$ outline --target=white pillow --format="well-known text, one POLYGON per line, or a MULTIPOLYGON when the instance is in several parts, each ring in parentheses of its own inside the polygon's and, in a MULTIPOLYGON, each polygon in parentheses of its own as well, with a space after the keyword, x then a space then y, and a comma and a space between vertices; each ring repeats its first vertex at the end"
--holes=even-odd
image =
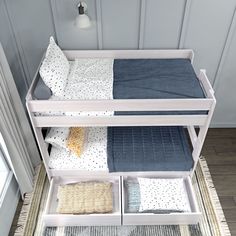
POLYGON ((59 96, 63 96, 63 93, 66 86, 68 74, 69 74, 69 63, 66 57, 59 47, 58 47, 53 38, 54 37, 50 37, 50 42, 46 52, 44 60, 40 68, 39 72, 44 82, 51 90, 53 94, 54 95, 59 96))
POLYGON ((141 202, 139 209, 140 212, 146 211, 175 212, 190 212, 190 207, 187 194, 185 188, 184 183, 182 178, 174 179, 157 179, 141 178, 137 178, 140 186, 140 190, 141 202))
POLYGON ((45 139, 45 141, 53 146, 58 148, 62 148, 67 149, 67 140, 69 133, 69 129, 68 127, 64 128, 52 127, 54 128, 51 128, 45 139))

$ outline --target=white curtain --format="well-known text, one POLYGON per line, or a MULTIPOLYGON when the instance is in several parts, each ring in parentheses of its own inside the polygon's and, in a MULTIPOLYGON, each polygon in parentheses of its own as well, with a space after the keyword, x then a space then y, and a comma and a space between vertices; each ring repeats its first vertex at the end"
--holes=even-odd
POLYGON ((31 192, 33 185, 34 166, 40 163, 40 158, 38 150, 27 118, 19 95, 12 75, 4 53, 0 43, 0 131, 3 137, 7 147, 13 167, 14 172, 20 188, 22 196, 27 192, 31 192))

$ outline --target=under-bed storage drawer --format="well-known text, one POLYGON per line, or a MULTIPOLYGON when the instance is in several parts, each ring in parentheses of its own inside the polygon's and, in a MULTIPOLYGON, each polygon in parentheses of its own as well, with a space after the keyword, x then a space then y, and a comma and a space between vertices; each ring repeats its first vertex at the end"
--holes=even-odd
POLYGON ((121 225, 121 185, 120 176, 99 177, 91 176, 84 176, 82 177, 53 177, 50 183, 50 187, 46 206, 43 218, 44 220, 45 226, 84 226, 107 225, 121 225), (61 185, 83 182, 87 181, 99 181, 97 182, 104 181, 108 181, 112 183, 113 210, 111 213, 93 214, 61 214, 57 213, 58 199, 57 200, 58 187, 61 185))
MULTIPOLYGON (((185 191, 186 189, 186 198, 189 204, 190 210, 189 212, 164 213, 145 213, 137 211, 130 213, 128 210, 128 195, 127 186, 125 183, 128 179, 138 183, 137 178, 131 177, 122 177, 122 209, 123 221, 123 225, 157 225, 192 224, 196 224, 200 221, 201 213, 199 210, 190 177, 183 178, 184 186, 185 191)), ((153 178, 159 178, 157 177, 150 177, 153 178)), ((138 209, 140 208, 135 208, 138 209)))

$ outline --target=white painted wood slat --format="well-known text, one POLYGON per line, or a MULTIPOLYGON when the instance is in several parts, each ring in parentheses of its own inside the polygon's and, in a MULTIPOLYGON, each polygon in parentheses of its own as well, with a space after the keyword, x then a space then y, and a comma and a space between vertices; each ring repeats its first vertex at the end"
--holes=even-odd
POLYGON ((37 100, 29 101, 29 105, 32 112, 46 112, 61 111, 65 112, 92 111, 181 111, 188 110, 186 111, 203 110, 209 110, 213 101, 212 99, 116 99, 114 100, 65 100, 59 101, 41 100, 37 100))
POLYGON ((81 117, 67 116, 53 116, 49 117, 47 116, 37 117, 33 117, 33 121, 36 127, 62 127, 81 126, 85 127, 92 126, 174 126, 195 125, 199 125, 203 126, 205 123, 208 116, 206 115, 159 115, 161 116, 152 115, 148 116, 146 115, 144 116, 116 116, 106 117, 108 116, 100 117, 85 117, 79 116, 81 117))

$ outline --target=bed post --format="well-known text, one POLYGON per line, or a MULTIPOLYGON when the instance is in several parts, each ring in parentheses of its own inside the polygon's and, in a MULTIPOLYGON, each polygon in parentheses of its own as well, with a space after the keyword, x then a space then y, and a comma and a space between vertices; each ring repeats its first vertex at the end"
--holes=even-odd
POLYGON ((26 101, 26 105, 30 119, 35 136, 35 137, 37 141, 40 152, 43 160, 46 165, 44 164, 48 178, 50 179, 51 177, 50 171, 48 166, 49 156, 46 145, 43 138, 42 132, 42 128, 40 127, 36 127, 34 122, 33 117, 34 116, 29 107, 29 105, 28 101, 26 101))
MULTIPOLYGON (((207 134, 213 114, 216 104, 216 100, 214 96, 214 92, 208 80, 206 80, 209 85, 209 89, 207 92, 208 97, 212 99, 212 103, 210 109, 209 109, 207 118, 205 123, 203 126, 199 126, 199 131, 194 147, 193 145, 193 150, 192 154, 194 162, 194 164, 193 168, 191 172, 191 177, 192 177, 197 165, 205 139, 207 134)), ((205 70, 202 70, 201 69, 199 77, 201 81, 204 77, 207 78, 206 75, 205 70)))

